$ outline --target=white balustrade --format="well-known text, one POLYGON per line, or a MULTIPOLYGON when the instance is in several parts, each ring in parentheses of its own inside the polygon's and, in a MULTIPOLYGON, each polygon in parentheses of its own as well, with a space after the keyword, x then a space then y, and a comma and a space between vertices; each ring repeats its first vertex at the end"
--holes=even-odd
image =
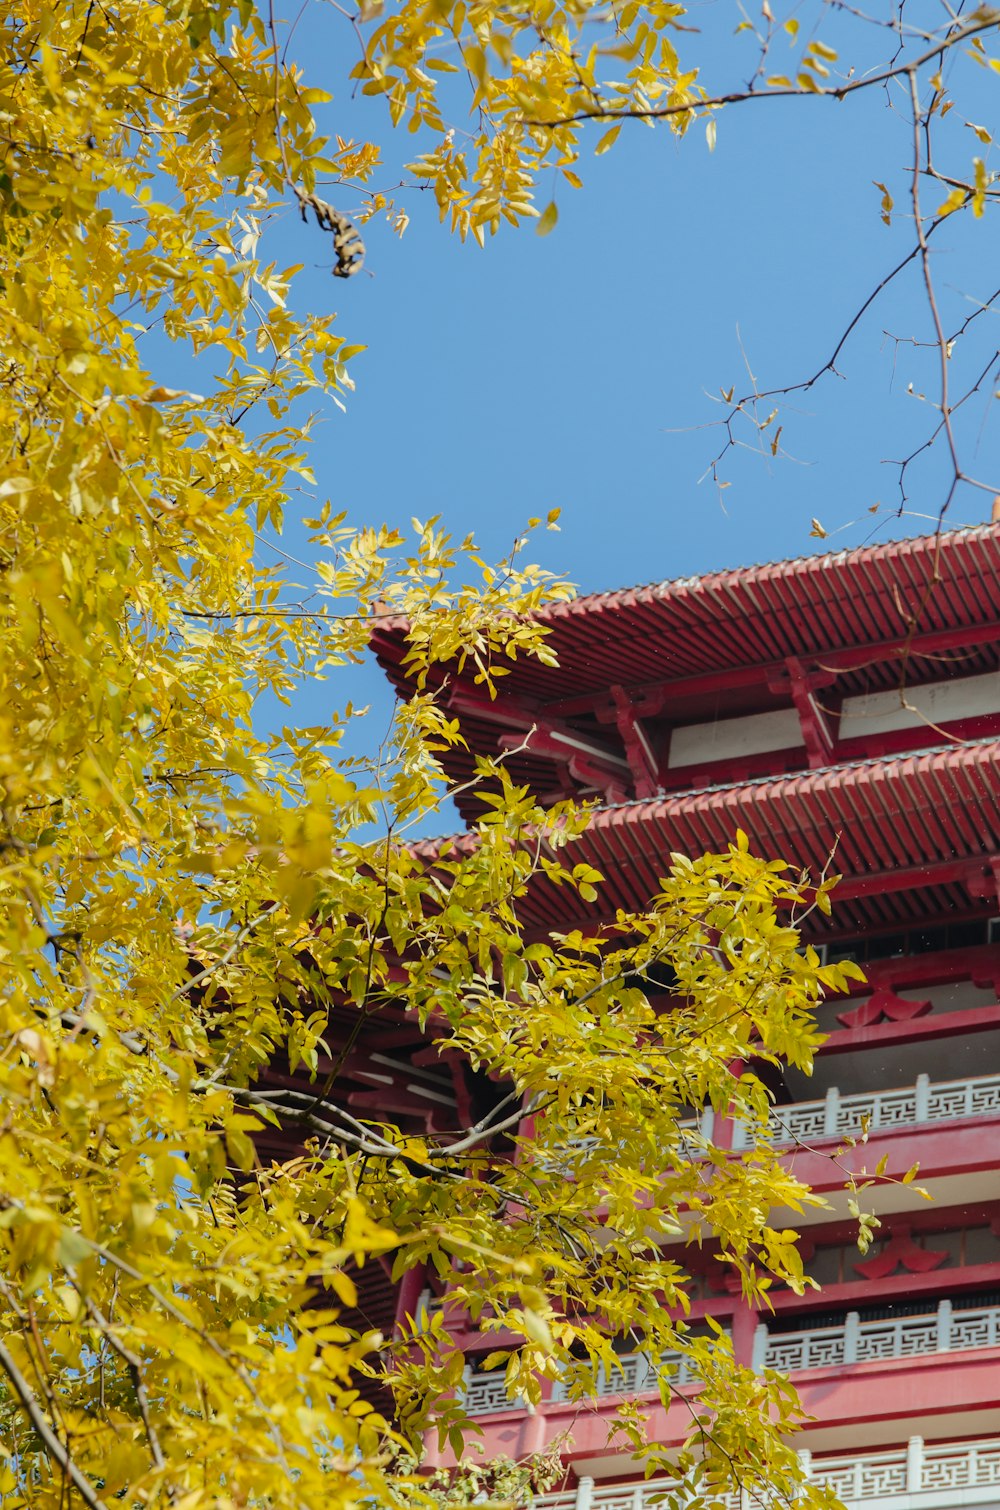
POLYGON ((467 1369, 464 1376, 463 1401, 467 1413, 472 1416, 507 1410, 524 1411, 525 1403, 521 1397, 510 1398, 507 1391, 504 1370, 476 1375, 467 1369))
POLYGON ((933 1353, 1000 1345, 1000 1306, 954 1312, 950 1301, 943 1299, 935 1311, 924 1315, 861 1322, 857 1312, 849 1312, 840 1326, 771 1334, 765 1325, 758 1326, 754 1341, 753 1364, 755 1368, 768 1367, 784 1372, 865 1362, 881 1359, 900 1359, 933 1353))
MULTIPOLYGON (((811 1482, 830 1489, 849 1507, 879 1501, 879 1510, 945 1510, 951 1507, 994 1504, 1000 1492, 1000 1439, 970 1442, 926 1443, 919 1437, 911 1437, 906 1447, 880 1452, 819 1459, 800 1452, 800 1458, 811 1482)), ((603 1485, 581 1478, 578 1490, 540 1496, 531 1501, 532 1510, 654 1510, 658 1497, 677 1485, 658 1480, 603 1485)), ((729 1510, 740 1510, 741 1496, 737 1493, 724 1497, 729 1510)), ((744 1502, 767 1505, 766 1498, 744 1502)))
MULTIPOLYGON (((698 1117, 685 1119, 677 1124, 681 1149, 691 1158, 703 1158, 703 1149, 697 1140, 712 1143, 715 1125, 715 1114, 712 1106, 705 1106, 698 1117)), ((565 1146, 576 1153, 586 1153, 600 1146, 601 1140, 591 1135, 568 1140, 565 1146)), ((568 1161, 557 1153, 540 1160, 541 1167, 549 1173, 569 1169, 568 1161)))
MULTIPOLYGON (((777 1108, 772 1112, 765 1136, 772 1144, 807 1143, 825 1138, 861 1135, 863 1119, 868 1118, 870 1132, 895 1128, 1000 1113, 1000 1074, 932 1084, 927 1076, 920 1076, 914 1086, 901 1089, 843 1095, 833 1087, 822 1100, 798 1103, 777 1108)), ((734 1128, 734 1148, 745 1148, 751 1134, 745 1123, 737 1122, 734 1128)))
MULTIPOLYGON (((658 1390, 657 1369, 643 1351, 617 1355, 616 1364, 612 1369, 600 1368, 597 1378, 596 1397, 629 1396, 658 1390)), ((465 1408, 470 1416, 505 1410, 524 1410, 524 1401, 519 1397, 510 1400, 507 1393, 504 1370, 477 1375, 467 1368, 463 1387, 465 1408)), ((687 1355, 677 1353, 662 1355, 660 1371, 675 1387, 687 1384, 698 1378, 687 1355)), ((558 1380, 553 1386, 551 1397, 552 1404, 568 1398, 564 1387, 558 1380)))
MULTIPOLYGON (((839 1326, 773 1334, 762 1323, 755 1332, 752 1367, 757 1370, 766 1367, 785 1373, 889 1359, 903 1359, 943 1352, 1000 1345, 1000 1307, 985 1307, 955 1312, 950 1301, 944 1298, 935 1311, 924 1315, 861 1322, 857 1312, 849 1312, 839 1326)), ((636 1395, 657 1390, 657 1369, 643 1352, 618 1355, 614 1368, 598 1371, 596 1397, 636 1395)), ((525 1408, 523 1400, 508 1398, 503 1371, 476 1375, 467 1370, 464 1388, 465 1407, 470 1415, 525 1408)), ((675 1387, 693 1382, 697 1377, 686 1354, 663 1354, 660 1369, 675 1387)), ((566 1399, 565 1386, 555 1383, 551 1398, 553 1404, 566 1399)))
MULTIPOLYGON (((597 1379, 596 1397, 629 1396, 658 1390, 658 1373, 662 1374, 673 1386, 680 1386, 693 1382, 698 1377, 687 1355, 676 1353, 663 1354, 659 1370, 643 1351, 617 1355, 615 1366, 611 1370, 601 1367, 597 1379)), ((567 1396, 564 1386, 558 1382, 553 1386, 552 1401, 566 1400, 567 1396)))

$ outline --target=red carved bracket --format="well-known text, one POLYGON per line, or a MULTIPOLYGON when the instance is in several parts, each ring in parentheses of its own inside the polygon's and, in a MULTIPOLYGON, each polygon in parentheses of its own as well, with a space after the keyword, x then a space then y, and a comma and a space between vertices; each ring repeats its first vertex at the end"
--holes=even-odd
POLYGON ((862 1028, 878 1023, 883 1017, 891 1022, 906 1021, 926 1015, 932 1011, 933 1003, 929 999, 913 1001, 901 998, 890 989, 884 987, 875 989, 872 995, 850 1011, 836 1016, 839 1023, 848 1028, 862 1028))
POLYGON ((879 1280, 890 1277, 900 1265, 909 1273, 923 1273, 933 1271, 949 1258, 947 1251, 933 1251, 919 1248, 914 1244, 909 1226, 897 1226, 891 1235, 890 1240, 883 1252, 865 1262, 854 1264, 855 1271, 867 1280, 879 1280))

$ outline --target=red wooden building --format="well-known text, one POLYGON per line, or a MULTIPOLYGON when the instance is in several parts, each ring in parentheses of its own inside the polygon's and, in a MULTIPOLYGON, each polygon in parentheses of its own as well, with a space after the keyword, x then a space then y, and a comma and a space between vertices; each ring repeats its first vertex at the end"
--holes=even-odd
MULTIPOLYGON (((1000 1501, 1000 534, 991 526, 590 596, 546 610, 561 671, 519 661, 491 704, 467 677, 453 680, 446 695, 470 748, 448 756, 450 777, 466 778, 473 754, 508 750, 513 775, 547 801, 575 794, 602 802, 578 850, 607 876, 603 906, 643 907, 670 851, 722 850, 742 827, 756 851, 820 871, 833 851, 843 877, 830 919, 811 915, 812 943, 865 964, 869 982, 851 999, 827 1003, 821 1025, 829 1034, 811 1080, 790 1070, 776 1090, 784 1136, 819 1146, 819 1155, 790 1151, 798 1174, 829 1196, 835 1210, 796 1219, 820 1293, 777 1293, 774 1314, 758 1315, 707 1265, 694 1314, 711 1313, 730 1330, 739 1362, 789 1371, 814 1422, 800 1439, 812 1473, 859 1510, 938 1510, 1000 1501), (865 1116, 871 1119, 867 1167, 884 1155, 896 1176, 918 1161, 932 1204, 899 1185, 875 1193, 882 1234, 865 1258, 857 1250, 838 1173, 821 1155, 865 1116)), ((516 1456, 541 1448, 571 1426, 570 1489, 543 1503, 594 1510, 639 1510, 656 1490, 606 1447, 608 1417, 623 1394, 645 1395, 651 1382, 641 1355, 628 1356, 587 1412, 552 1396, 533 1414, 506 1400, 499 1377, 476 1372, 486 1341, 471 1332, 458 1338, 468 1357, 468 1400, 483 1429, 486 1450, 516 1456)), ((549 888, 531 898, 538 930, 599 921, 569 911, 566 890, 549 888)), ((388 625, 375 636, 376 654, 401 694, 407 693, 399 631, 388 625)), ((649 1390, 652 1430, 661 1442, 682 1438, 682 1407, 665 1411, 649 1390)), ((734 1127, 717 1118, 712 1139, 731 1148, 734 1127)))

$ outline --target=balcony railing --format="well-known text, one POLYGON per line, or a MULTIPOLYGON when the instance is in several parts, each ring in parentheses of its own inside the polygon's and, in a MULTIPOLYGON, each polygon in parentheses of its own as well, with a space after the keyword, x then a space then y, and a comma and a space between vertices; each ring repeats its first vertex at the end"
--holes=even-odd
POLYGON ((857 1312, 849 1312, 841 1326, 771 1335, 766 1325, 760 1325, 755 1333, 753 1363, 755 1369, 766 1367, 785 1372, 866 1362, 881 1359, 898 1359, 1000 1344, 1000 1306, 955 1311, 950 1301, 944 1298, 933 1313, 887 1320, 861 1321, 857 1312))
POLYGON ((499 1369, 494 1373, 475 1374, 466 1369, 463 1387, 465 1409, 470 1416, 485 1414, 499 1411, 514 1410, 522 1411, 526 1408, 524 1400, 518 1396, 510 1398, 507 1393, 504 1369, 499 1369))
MULTIPOLYGON (((674 1385, 679 1386, 690 1383, 698 1377, 687 1356, 677 1353, 665 1354, 658 1369, 644 1352, 634 1352, 617 1356, 616 1367, 610 1370, 602 1367, 598 1374, 596 1396, 630 1396, 658 1390, 658 1378, 661 1373, 674 1385)), ((564 1388, 558 1381, 553 1387, 552 1400, 557 1402, 567 1398, 564 1388)))
MULTIPOLYGON (((616 1366, 610 1370, 602 1367, 598 1375, 596 1397, 615 1396, 631 1396, 658 1389, 658 1370, 644 1352, 634 1352, 618 1356, 616 1366)), ((502 1369, 495 1373, 477 1374, 466 1371, 464 1390, 465 1408, 470 1416, 498 1411, 526 1409, 521 1397, 508 1398, 502 1369)), ((688 1384, 697 1377, 687 1356, 678 1354, 664 1354, 660 1370, 676 1386, 688 1384)), ((551 1403, 557 1403, 568 1398, 564 1386, 557 1381, 552 1388, 551 1403)))
MULTIPOLYGON (((995 1502, 1000 1488, 1000 1439, 965 1442, 925 1444, 920 1437, 912 1437, 905 1448, 838 1458, 811 1458, 808 1452, 798 1454, 810 1481, 830 1488, 848 1506, 862 1506, 878 1500, 880 1510, 930 1510, 995 1502)), ((586 1477, 580 1479, 576 1490, 537 1497, 532 1503, 533 1510, 655 1510, 657 1499, 667 1489, 674 1493, 677 1486, 656 1480, 603 1486, 586 1477)), ((752 1497, 734 1493, 725 1498, 730 1510, 752 1510, 752 1497)))
MULTIPOLYGON (((955 1311, 949 1299, 942 1299, 934 1313, 886 1320, 861 1321, 858 1312, 849 1312, 840 1326, 771 1334, 763 1323, 755 1332, 753 1355, 753 1369, 773 1368, 786 1374, 812 1368, 834 1367, 887 1359, 896 1359, 1000 1345, 1000 1306, 955 1311)), ((657 1369, 643 1352, 621 1354, 613 1370, 600 1369, 595 1397, 636 1395, 657 1389, 657 1369)), ((465 1406, 470 1416, 526 1408, 521 1397, 508 1398, 503 1371, 478 1375, 467 1370, 464 1387, 465 1406)), ((697 1377, 685 1354, 664 1355, 662 1368, 675 1386, 690 1383, 697 1377)), ((552 1404, 567 1399, 564 1387, 556 1382, 551 1397, 552 1404)))
MULTIPOLYGON (((700 1139, 711 1143, 715 1129, 715 1114, 712 1106, 705 1106, 697 1118, 687 1118, 677 1124, 680 1137, 680 1147, 692 1158, 701 1158, 704 1150, 696 1140, 700 1139)), ((571 1139, 567 1146, 575 1151, 589 1151, 599 1146, 600 1139, 590 1136, 571 1139)), ((542 1166, 548 1173, 568 1168, 568 1163, 560 1158, 557 1153, 542 1160, 542 1166)))
MULTIPOLYGON (((1000 1075, 932 1083, 927 1075, 920 1075, 912 1088, 842 1095, 835 1086, 829 1090, 824 1099, 779 1107, 773 1113, 765 1136, 773 1144, 809 1143, 818 1139, 861 1135, 863 1118, 869 1118, 869 1132, 977 1116, 1000 1114, 1000 1075)), ((734 1148, 745 1148, 752 1135, 743 1123, 737 1123, 734 1129, 734 1148)))

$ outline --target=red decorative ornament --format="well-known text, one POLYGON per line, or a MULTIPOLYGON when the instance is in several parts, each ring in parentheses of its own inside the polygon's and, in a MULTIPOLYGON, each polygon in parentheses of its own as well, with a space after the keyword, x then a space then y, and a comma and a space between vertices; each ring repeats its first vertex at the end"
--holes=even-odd
POLYGON ((845 1027, 858 1028, 870 1026, 880 1021, 883 1017, 890 1021, 907 1021, 928 1014, 932 1009, 932 1000, 910 1000, 899 997, 890 988, 880 988, 875 990, 871 996, 849 1012, 838 1014, 837 1020, 845 1027))
POLYGON ((890 1277, 900 1265, 908 1272, 913 1273, 931 1272, 945 1262, 949 1256, 946 1251, 934 1251, 918 1248, 913 1241, 909 1226, 898 1226, 894 1230, 885 1249, 873 1258, 854 1265, 855 1271, 867 1280, 878 1280, 890 1277))

